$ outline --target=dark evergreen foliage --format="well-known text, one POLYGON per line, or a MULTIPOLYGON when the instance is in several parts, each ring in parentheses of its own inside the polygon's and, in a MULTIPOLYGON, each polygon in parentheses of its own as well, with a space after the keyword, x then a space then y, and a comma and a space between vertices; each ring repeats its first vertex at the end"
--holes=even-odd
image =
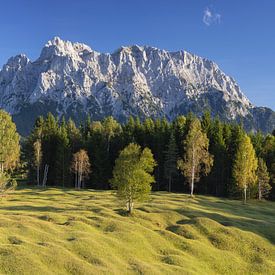
MULTIPOLYGON (((171 123, 164 118, 155 120, 149 118, 142 121, 137 117, 130 117, 125 124, 121 125, 111 117, 106 118, 102 121, 92 121, 88 118, 79 128, 70 118, 67 122, 63 118, 60 123, 52 114, 48 114, 46 118, 39 117, 30 136, 24 142, 22 148, 24 160, 28 162, 29 178, 30 182, 35 182, 35 171, 33 145, 35 141, 40 140, 42 145, 41 179, 42 178, 45 165, 49 165, 47 185, 53 185, 67 187, 73 187, 73 177, 69 168, 73 154, 82 149, 87 151, 92 164, 92 172, 85 186, 88 188, 109 189, 109 181, 111 177, 115 161, 121 150, 131 143, 137 143, 143 148, 148 147, 152 152, 157 163, 154 173, 156 182, 153 186, 153 190, 163 190, 175 192, 188 191, 188 186, 183 184, 185 180, 182 174, 177 172, 176 167, 178 156, 183 155, 184 148, 183 144, 189 129, 190 124, 195 117, 191 112, 185 117, 180 115, 171 123)), ((201 121, 202 129, 206 134, 209 140, 209 152, 214 158, 214 163, 210 174, 202 178, 197 188, 197 193, 229 197, 239 195, 232 176, 232 169, 238 145, 244 133, 242 126, 223 123, 219 118, 211 118, 210 112, 206 112, 202 117, 201 121)), ((270 184, 273 188, 269 197, 275 198, 274 166, 275 160, 275 135, 264 135, 260 133, 251 133, 250 137, 258 157, 264 158, 270 177, 270 184)))

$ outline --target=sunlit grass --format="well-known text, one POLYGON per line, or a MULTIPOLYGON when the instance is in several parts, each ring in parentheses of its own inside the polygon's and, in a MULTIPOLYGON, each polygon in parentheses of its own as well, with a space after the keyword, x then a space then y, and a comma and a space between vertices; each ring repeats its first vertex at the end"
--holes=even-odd
POLYGON ((150 200, 142 204, 137 204, 133 216, 126 216, 123 208, 111 191, 100 191, 86 190, 82 191, 64 190, 51 188, 46 190, 36 189, 20 189, 1 201, 0 214, 0 274, 11 274, 144 274, 250 274, 254 273, 275 274, 275 203, 254 201, 244 205, 238 201, 202 196, 197 196, 193 199, 183 194, 169 194, 165 192, 152 193, 150 200))

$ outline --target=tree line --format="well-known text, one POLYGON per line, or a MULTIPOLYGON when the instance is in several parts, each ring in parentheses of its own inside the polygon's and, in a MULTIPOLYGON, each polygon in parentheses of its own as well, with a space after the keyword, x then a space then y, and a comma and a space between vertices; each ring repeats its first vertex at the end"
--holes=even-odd
POLYGON ((39 116, 31 133, 22 144, 21 157, 28 167, 28 181, 40 185, 84 188, 107 189, 113 188, 111 182, 116 160, 123 149, 130 144, 139 145, 142 149, 149 148, 156 164, 152 172, 154 179, 152 190, 163 190, 175 192, 187 192, 227 197, 243 197, 253 198, 258 197, 275 198, 274 186, 275 162, 275 139, 274 134, 264 135, 260 132, 247 134, 241 125, 224 123, 217 118, 211 118, 210 113, 206 111, 200 119, 191 114, 177 117, 174 121, 168 122, 165 118, 154 120, 150 118, 141 121, 137 118, 130 117, 126 123, 121 124, 112 117, 107 117, 101 121, 92 121, 88 119, 78 127, 71 119, 58 121, 50 112, 45 118, 39 116))
MULTIPOLYGON (((171 192, 186 192, 226 197, 245 198, 275 198, 275 178, 275 133, 264 135, 260 132, 247 134, 240 125, 224 123, 217 118, 211 118, 210 113, 206 112, 200 119, 191 114, 177 117, 174 121, 169 122, 165 119, 146 119, 142 121, 137 118, 130 117, 126 123, 121 124, 112 117, 107 117, 101 121, 92 121, 88 119, 78 127, 71 119, 60 121, 50 113, 45 117, 38 117, 30 135, 19 142, 20 138, 10 116, 5 111, 0 111, 0 176, 1 190, 8 186, 15 186, 10 176, 20 169, 27 171, 28 182, 40 186, 56 186, 80 188, 110 189, 122 187, 125 183, 124 191, 129 193, 129 186, 137 186, 138 190, 165 190, 171 192), (120 172, 125 177, 122 183, 120 172), (147 156, 142 158, 142 152, 147 156), (130 176, 126 179, 126 174, 130 176)), ((144 197, 136 193, 135 197, 144 197)), ((129 208, 132 203, 130 199, 128 203, 129 208)))

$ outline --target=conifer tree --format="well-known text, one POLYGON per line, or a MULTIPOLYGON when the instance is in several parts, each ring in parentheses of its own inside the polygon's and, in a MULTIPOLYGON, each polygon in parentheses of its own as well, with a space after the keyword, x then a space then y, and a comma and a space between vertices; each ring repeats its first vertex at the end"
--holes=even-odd
POLYGON ((209 186, 214 185, 214 190, 211 191, 216 195, 224 195, 226 187, 225 186, 225 173, 226 173, 225 169, 227 164, 226 161, 226 147, 225 140, 223 136, 223 126, 219 119, 215 117, 215 119, 211 125, 209 131, 208 129, 210 142, 209 149, 210 153, 214 156, 214 160, 212 169, 210 174, 209 181, 209 186))
POLYGON ((267 170, 267 167, 263 159, 259 157, 258 162, 257 176, 258 182, 258 198, 260 201, 263 197, 264 198, 268 197, 269 194, 272 187, 271 187, 269 183, 270 179, 269 174, 267 170))
POLYGON ((59 184, 60 182, 64 188, 68 179, 69 173, 70 160, 69 147, 69 140, 67 132, 66 123, 64 119, 64 117, 58 130, 56 140, 56 151, 55 170, 56 180, 59 184))
POLYGON ((171 133, 168 145, 167 144, 167 149, 165 152, 165 160, 164 164, 165 178, 168 179, 168 191, 171 192, 173 179, 178 173, 177 165, 177 161, 179 156, 178 150, 174 134, 172 131, 171 133))
POLYGON ((201 125, 203 132, 207 134, 208 137, 211 129, 211 114, 209 110, 206 111, 205 111, 202 117, 201 124, 201 125))
POLYGON ((135 138, 135 121, 133 117, 131 116, 130 116, 126 124, 124 125, 123 130, 124 144, 127 145, 132 142, 134 142, 135 138))
POLYGON ((200 177, 202 173, 206 175, 209 173, 213 164, 213 157, 209 154, 208 149, 209 145, 209 141, 205 133, 202 132, 200 121, 196 118, 191 120, 189 125, 189 129, 187 133, 186 139, 184 142, 184 152, 183 158, 178 161, 178 167, 184 175, 190 185, 191 192, 191 196, 193 196, 194 188, 194 183, 199 181, 200 177))

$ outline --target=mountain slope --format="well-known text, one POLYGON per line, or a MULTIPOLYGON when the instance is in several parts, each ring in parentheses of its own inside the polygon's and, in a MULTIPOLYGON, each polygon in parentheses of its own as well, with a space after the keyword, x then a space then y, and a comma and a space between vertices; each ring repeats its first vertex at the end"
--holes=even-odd
POLYGON ((1 223, 0 238, 0 274, 7 274, 275 274, 275 219, 274 215, 275 203, 266 201, 259 202, 254 201, 244 205, 239 201, 197 195, 193 200, 188 195, 163 192, 152 193, 150 200, 142 204, 137 204, 133 217, 126 216, 120 201, 109 191, 52 189, 19 189, 2 200, 0 212, 1 223))
POLYGON ((275 127, 275 116, 273 111, 267 108, 258 108, 253 106, 241 91, 236 82, 230 77, 224 74, 215 63, 184 51, 170 52, 151 47, 143 47, 137 46, 123 47, 111 54, 99 53, 84 44, 74 43, 56 37, 45 45, 40 56, 36 61, 32 62, 24 55, 19 55, 10 59, 0 72, 0 107, 6 110, 12 114, 21 132, 28 131, 27 126, 31 127, 36 116, 51 111, 59 116, 73 117, 76 121, 80 121, 89 114, 93 119, 100 119, 108 115, 112 115, 120 121, 125 121, 129 115, 144 117, 161 117, 165 116, 170 120, 180 114, 185 114, 192 111, 200 116, 205 109, 211 109, 212 115, 218 115, 225 121, 242 120, 247 129, 270 131, 275 127))

